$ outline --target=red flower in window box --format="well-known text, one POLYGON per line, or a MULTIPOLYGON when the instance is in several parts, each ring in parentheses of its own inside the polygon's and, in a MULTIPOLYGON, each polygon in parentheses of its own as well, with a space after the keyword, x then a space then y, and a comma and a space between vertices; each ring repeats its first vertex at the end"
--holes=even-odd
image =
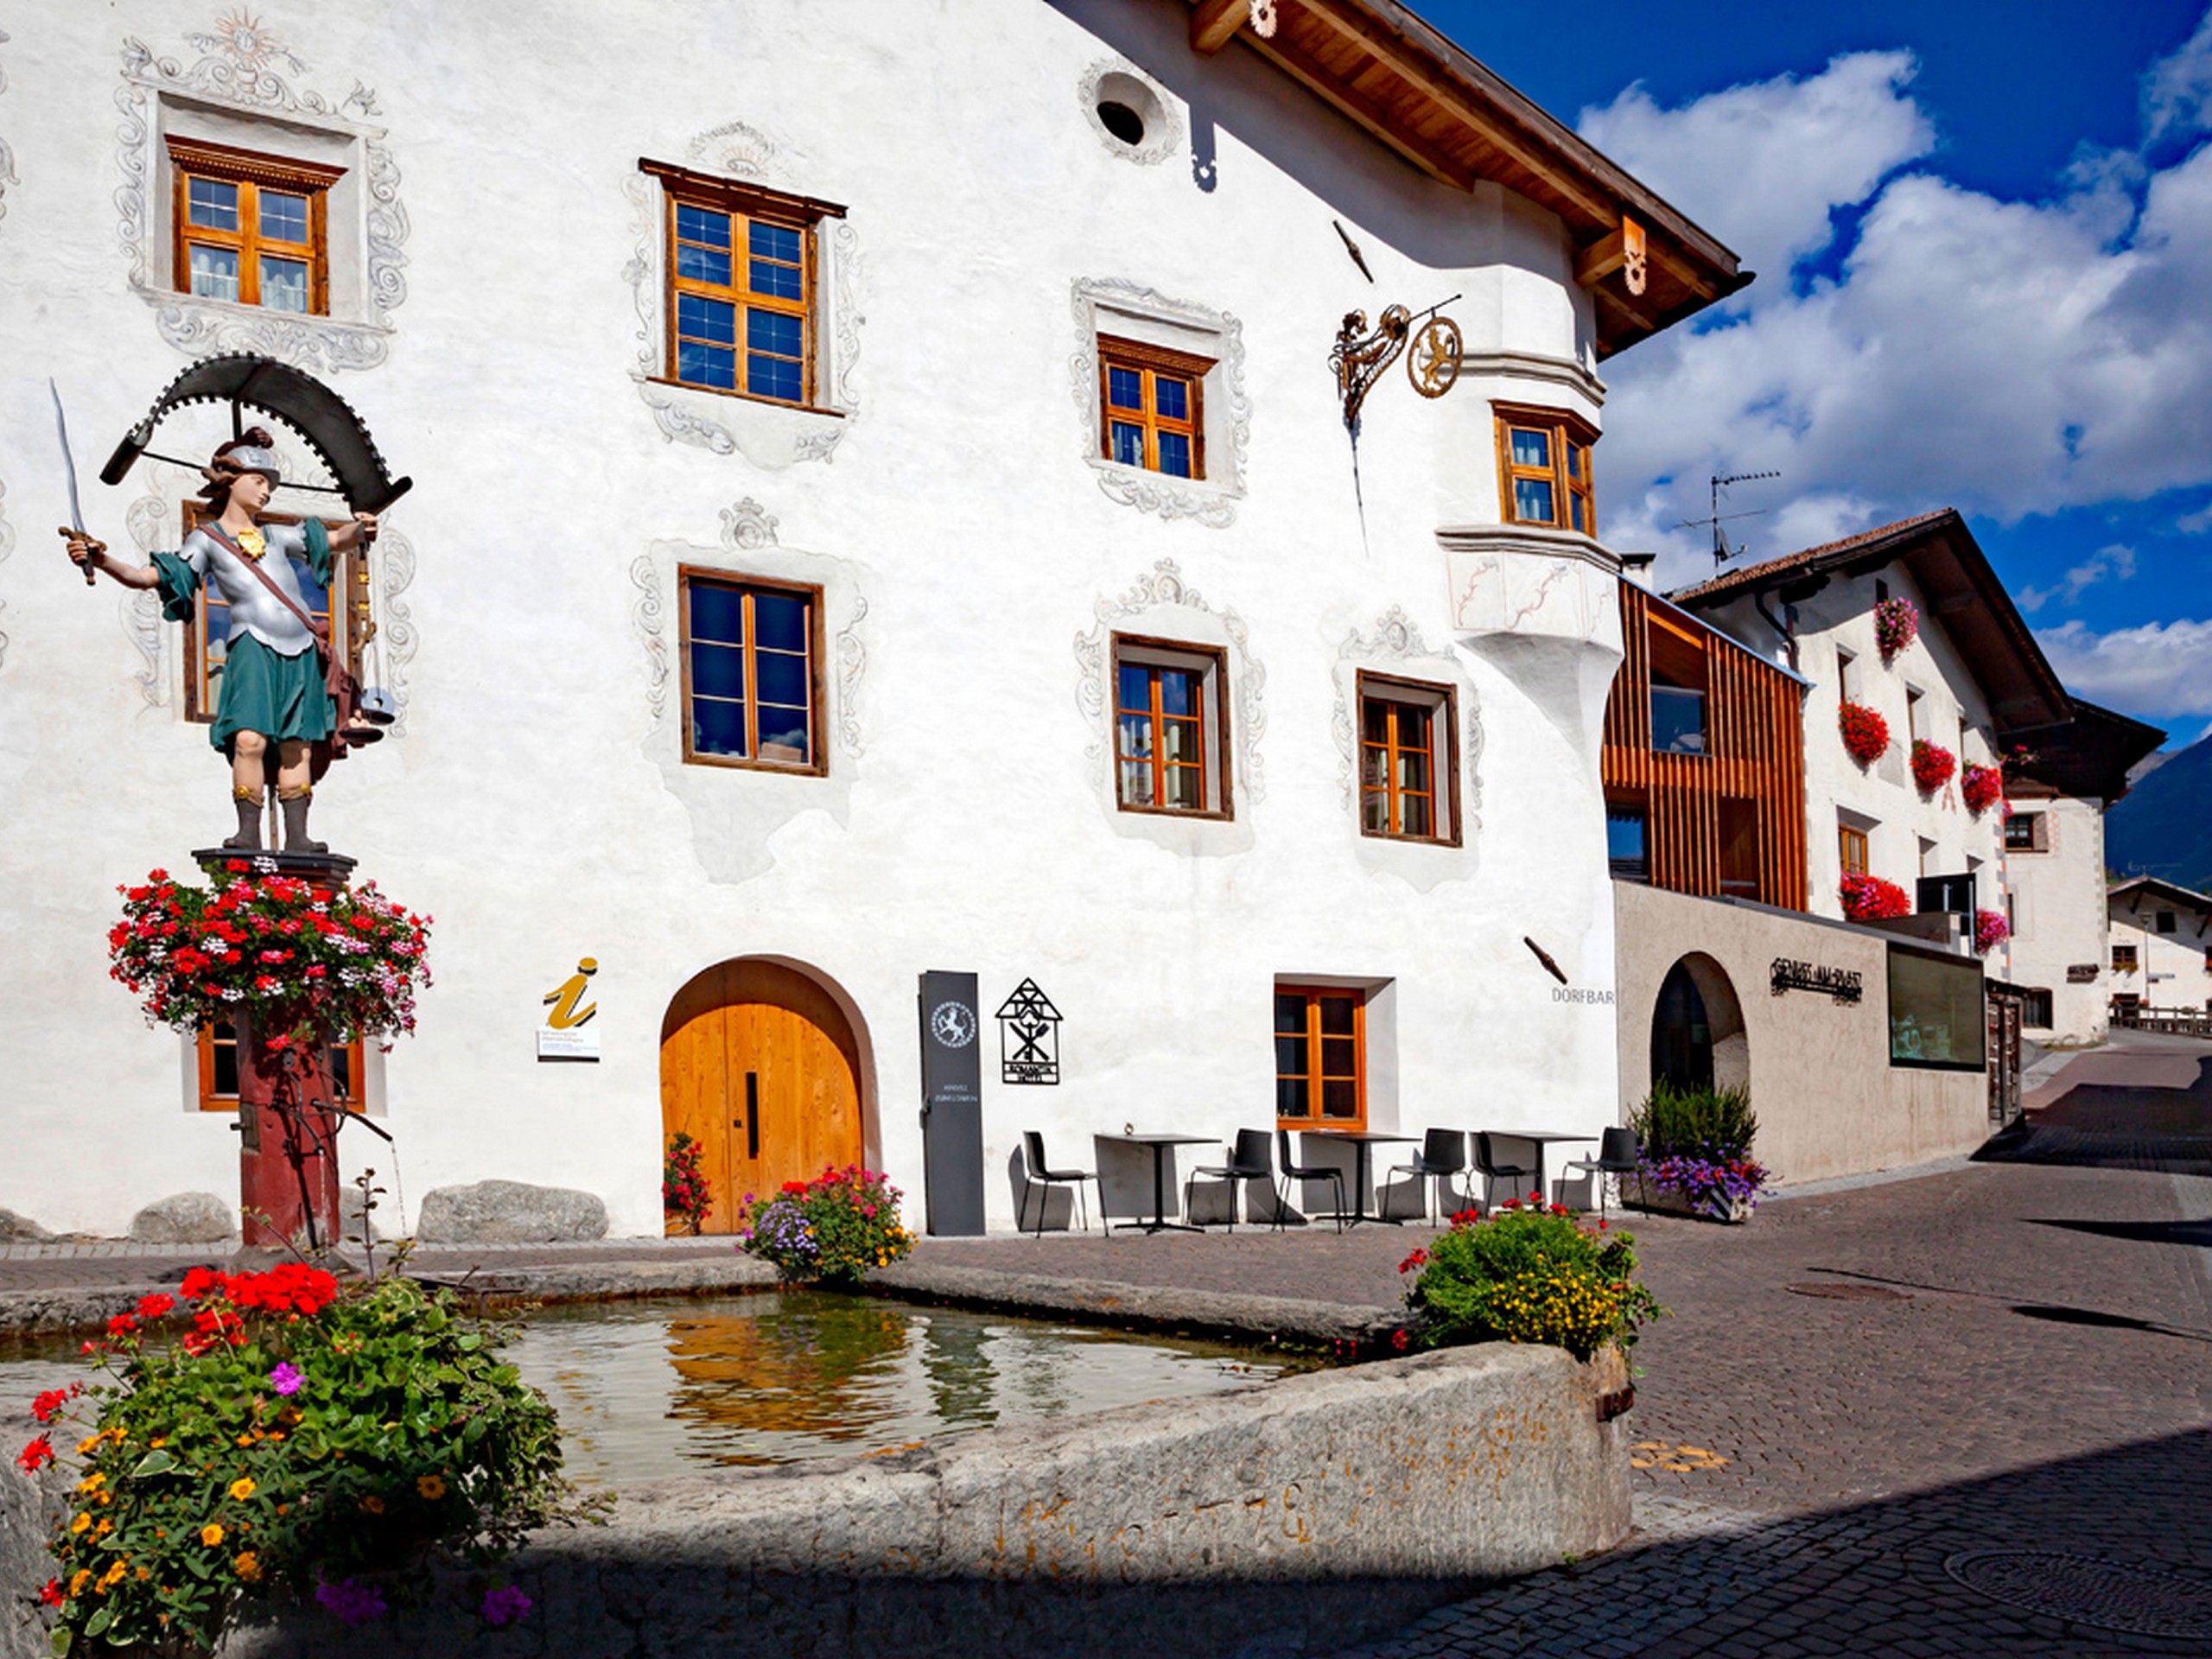
POLYGON ((1910 765, 1915 781, 1921 792, 1932 795, 1951 779, 1957 766, 1956 757, 1950 750, 1925 740, 1916 739, 1912 744, 1910 765))
POLYGON ((1978 954, 1986 956, 2010 937, 2012 930, 2006 918, 2001 912, 1987 909, 1978 909, 1975 913, 1975 949, 1978 954))
POLYGON ((1890 745, 1890 733, 1885 720, 1875 709, 1846 699, 1840 707, 1840 728, 1845 748, 1861 767, 1871 766, 1886 752, 1890 745))
POLYGON ((1840 885, 1840 897, 1847 918, 1860 922, 1907 916, 1912 913, 1912 900, 1906 892, 1896 883, 1868 875, 1847 875, 1840 885))
POLYGON ((1917 635, 1919 619, 1916 608, 1908 598, 1896 597, 1878 602, 1874 609, 1878 647, 1885 662, 1888 663, 1911 644, 1917 635))
POLYGON ((2004 797, 2004 777, 2000 767, 1967 765, 1960 775, 1961 798, 1969 812, 1977 816, 2001 802, 2004 797))

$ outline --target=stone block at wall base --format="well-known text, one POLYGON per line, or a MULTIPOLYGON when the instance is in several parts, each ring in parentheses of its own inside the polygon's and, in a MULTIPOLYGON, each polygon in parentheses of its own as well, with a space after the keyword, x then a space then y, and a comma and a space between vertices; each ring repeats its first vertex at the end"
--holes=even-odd
POLYGON ((486 1180, 469 1185, 438 1188, 430 1192, 422 1201, 416 1236, 420 1243, 537 1243, 595 1240, 606 1236, 609 1224, 603 1200, 590 1192, 500 1180, 486 1180))
POLYGON ((139 1211, 130 1224, 129 1237, 136 1243, 167 1244, 226 1242, 239 1230, 237 1207, 231 1202, 208 1192, 185 1192, 165 1197, 139 1211))
POLYGON ((30 1219, 10 1210, 0 1209, 0 1244, 42 1243, 50 1241, 54 1235, 30 1219))

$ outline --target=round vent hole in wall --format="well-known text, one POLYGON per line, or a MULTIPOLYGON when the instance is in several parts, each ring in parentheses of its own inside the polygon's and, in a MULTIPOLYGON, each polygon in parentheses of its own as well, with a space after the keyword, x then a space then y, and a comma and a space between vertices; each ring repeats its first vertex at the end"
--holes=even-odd
POLYGON ((1096 112, 1101 124, 1112 137, 1132 147, 1141 146, 1145 137, 1146 125, 1142 116, 1127 104, 1113 99, 1102 99, 1096 106, 1096 112))

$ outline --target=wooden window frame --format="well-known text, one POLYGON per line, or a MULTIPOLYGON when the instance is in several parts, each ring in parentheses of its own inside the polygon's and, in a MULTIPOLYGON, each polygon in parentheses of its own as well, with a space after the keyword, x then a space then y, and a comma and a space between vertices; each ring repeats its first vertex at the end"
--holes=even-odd
MULTIPOLYGON (((1361 671, 1356 674, 1355 766, 1357 823, 1363 837, 1457 848, 1462 843, 1459 826, 1456 687, 1361 671), (1369 828, 1366 809, 1370 795, 1378 792, 1365 783, 1365 762, 1371 746, 1366 736, 1366 714, 1369 702, 1425 708, 1430 715, 1429 756, 1432 833, 1412 835, 1396 827, 1401 820, 1395 765, 1388 765, 1384 788, 1389 830, 1369 828)), ((1404 747, 1397 743, 1395 714, 1389 720, 1386 760, 1393 761, 1404 747)))
POLYGON ((2139 947, 2135 944, 2115 944, 2110 946, 2112 971, 2118 973, 2140 971, 2139 947))
POLYGON ((658 180, 662 188, 664 353, 658 383, 785 408, 842 416, 818 401, 823 378, 821 367, 818 228, 823 219, 845 217, 843 205, 741 182, 641 157, 639 170, 658 180), (738 385, 728 387, 680 378, 678 296, 683 293, 733 305, 738 318, 732 349, 737 359, 738 385), (802 396, 797 400, 751 391, 747 385, 747 314, 752 308, 800 319, 803 346, 802 396), (730 284, 677 276, 677 207, 689 206, 728 215, 733 219, 730 284), (755 220, 798 232, 801 245, 801 296, 797 299, 754 292, 750 287, 749 226, 755 220))
POLYGON ((189 247, 194 243, 233 251, 239 259, 238 299, 217 302, 246 304, 280 315, 329 315, 328 190, 348 170, 344 168, 286 159, 226 144, 170 136, 166 141, 172 177, 172 285, 180 294, 192 294, 189 247), (279 311, 262 304, 259 255, 265 250, 276 257, 298 259, 308 266, 308 308, 304 314, 279 311), (308 208, 308 240, 302 244, 264 239, 261 232, 259 192, 264 188, 306 198, 308 208), (190 181, 197 176, 238 188, 239 228, 227 232, 189 224, 190 181))
POLYGON ((1870 843, 1867 831, 1848 824, 1840 824, 1838 828, 1840 874, 1845 877, 1870 874, 1870 843))
POLYGON ((1493 403, 1500 493, 1500 521, 1508 524, 1531 524, 1573 531, 1596 539, 1593 448, 1599 435, 1593 428, 1570 411, 1539 406, 1493 403), (1512 460, 1511 435, 1515 429, 1545 431, 1550 438, 1551 465, 1546 468, 1516 466, 1512 460), (1550 483, 1555 515, 1549 518, 1523 518, 1518 512, 1513 484, 1519 479, 1550 483), (1571 474, 1572 447, 1579 448, 1583 458, 1583 477, 1575 480, 1571 474), (1580 501, 1586 523, 1573 524, 1573 505, 1580 501))
POLYGON ((2002 830, 2005 849, 2007 853, 2046 853, 2050 851, 2049 812, 2012 812, 2006 816, 2002 830), (2012 838, 2012 827, 2016 822, 2029 825, 2029 836, 2025 842, 2016 842, 2012 838))
MULTIPOLYGON (((367 566, 356 550, 334 550, 329 613, 309 612, 328 625, 332 641, 358 679, 361 667, 361 649, 374 631, 369 618, 371 602, 367 566)), ((210 598, 204 582, 185 629, 184 671, 187 719, 194 723, 213 724, 220 696, 208 673, 210 598)), ((181 516, 186 537, 218 517, 203 500, 194 499, 185 501, 181 516)), ((309 515, 266 510, 257 516, 257 524, 297 526, 309 515)), ((327 531, 336 531, 352 520, 322 519, 327 531)))
MULTIPOLYGON (((236 1048, 236 1037, 219 1038, 213 1027, 202 1027, 196 1034, 197 1110, 235 1114, 240 1103, 237 1092, 219 1093, 217 1085, 215 1050, 219 1047, 236 1048)), ((365 1114, 365 1044, 358 1039, 339 1046, 348 1055, 348 1075, 353 1092, 338 1096, 338 1103, 346 1111, 365 1114)))
MULTIPOLYGON (((1185 820, 1233 820, 1235 798, 1232 774, 1226 652, 1220 647, 1138 635, 1116 633, 1112 636, 1107 691, 1109 763, 1117 810, 1185 820), (1148 668, 1197 670, 1200 676, 1201 805, 1197 808, 1140 804, 1123 798, 1122 782, 1120 679, 1124 661, 1148 668)), ((1155 678, 1151 706, 1155 801, 1159 798, 1160 713, 1155 678)))
POLYGON ((1206 480, 1203 387, 1207 375, 1216 365, 1216 360, 1103 333, 1097 336, 1100 455, 1110 464, 1128 466, 1113 454, 1112 428, 1117 423, 1142 428, 1144 455, 1140 469, 1172 478, 1181 475, 1164 472, 1159 462, 1159 442, 1161 433, 1188 436, 1192 445, 1191 482, 1206 480), (1164 373, 1190 384, 1189 417, 1179 420, 1158 414, 1155 390, 1157 377, 1164 373), (1141 374, 1142 410, 1133 411, 1114 404, 1109 398, 1110 371, 1117 367, 1141 374))
POLYGON ((1368 1124, 1367 1068, 1365 1013, 1370 993, 1363 988, 1278 982, 1274 985, 1271 999, 1271 1058, 1280 1065, 1274 1053, 1274 1039, 1300 1034, 1277 1029, 1281 1019, 1274 999, 1295 995, 1305 998, 1306 1072, 1297 1073, 1275 1072, 1278 1091, 1285 1077, 1301 1077, 1307 1082, 1311 1111, 1304 1116, 1284 1116, 1277 1108, 1276 1127, 1294 1131, 1327 1130, 1363 1131, 1368 1124), (1328 1117, 1321 1111, 1326 1082, 1344 1080, 1332 1077, 1324 1070, 1320 1009, 1324 998, 1350 999, 1353 1004, 1354 1085, 1357 1109, 1353 1117, 1328 1117))
POLYGON ((825 776, 829 769, 824 741, 827 678, 824 660, 824 623, 823 590, 819 586, 681 563, 677 568, 683 762, 798 776, 825 776), (695 582, 735 589, 748 596, 744 643, 746 734, 748 753, 740 756, 697 753, 694 741, 690 591, 695 582), (809 762, 802 764, 759 759, 757 679, 749 596, 758 591, 802 598, 808 604, 809 762))

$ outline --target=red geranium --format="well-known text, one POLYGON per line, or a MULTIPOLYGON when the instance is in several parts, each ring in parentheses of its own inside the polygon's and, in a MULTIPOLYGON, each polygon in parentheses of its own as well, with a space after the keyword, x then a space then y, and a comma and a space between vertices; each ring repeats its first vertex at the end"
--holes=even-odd
POLYGON ((55 1463, 55 1455, 48 1436, 41 1434, 29 1443, 16 1459, 19 1467, 27 1474, 35 1473, 41 1468, 55 1463))
POLYGON ((1904 917, 1912 913, 1912 899, 1899 885, 1872 875, 1847 875, 1841 882, 1840 895, 1846 917, 1854 922, 1904 917))
POLYGON ((1916 608, 1910 600, 1900 596, 1879 601, 1873 609, 1878 646, 1885 663, 1891 660, 1916 638, 1919 619, 1916 608))
POLYGON ((2009 923, 2002 912, 1988 909, 1978 909, 1975 913, 1975 949, 1978 954, 1986 956, 2010 938, 2012 930, 2009 923))
POLYGON ((1977 816, 2002 801, 2004 794, 2004 775, 2000 767, 1970 765, 1964 766, 1961 778, 1961 797, 1968 811, 1977 816))
POLYGON ((1916 739, 1912 746, 1910 766, 1916 783, 1922 793, 1932 795, 1950 780, 1956 767, 1956 757, 1950 750, 1926 740, 1916 739))
POLYGON ((1840 728, 1844 746, 1855 761, 1862 766, 1871 766, 1886 752, 1890 745, 1890 732, 1885 720, 1878 711, 1864 704, 1845 699, 1840 709, 1840 728))

